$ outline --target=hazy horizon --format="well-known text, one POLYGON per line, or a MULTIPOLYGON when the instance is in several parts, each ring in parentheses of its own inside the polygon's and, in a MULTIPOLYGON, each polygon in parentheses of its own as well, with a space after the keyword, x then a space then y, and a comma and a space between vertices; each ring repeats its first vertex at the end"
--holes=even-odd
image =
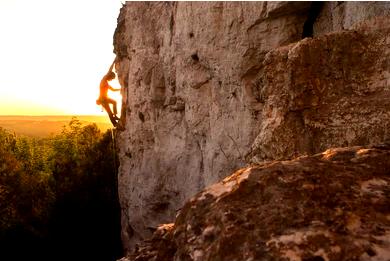
POLYGON ((64 126, 67 126, 72 119, 75 118, 83 125, 94 123, 97 125, 100 130, 105 131, 113 127, 108 117, 103 115, 40 115, 42 116, 32 115, 27 116, 19 115, 0 115, 0 128, 2 128, 15 133, 19 135, 34 137, 48 137, 53 134, 58 134, 62 131, 64 126))
POLYGON ((98 114, 50 114, 34 115, 10 114, 0 114, 0 117, 40 117, 63 116, 73 117, 82 116, 100 117, 108 117, 107 115, 103 114, 102 115, 98 114))

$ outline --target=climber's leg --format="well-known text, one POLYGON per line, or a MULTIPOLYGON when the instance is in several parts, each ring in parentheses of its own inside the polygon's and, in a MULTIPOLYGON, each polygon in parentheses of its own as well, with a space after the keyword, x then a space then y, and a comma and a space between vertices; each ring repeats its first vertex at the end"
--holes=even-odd
POLYGON ((106 100, 107 103, 111 103, 113 108, 113 113, 116 117, 117 113, 117 104, 115 100, 108 98, 106 100))
POLYGON ((109 117, 114 127, 117 125, 117 119, 118 119, 115 114, 115 117, 112 112, 108 102, 106 101, 102 103, 103 108, 105 109, 108 114, 109 117))

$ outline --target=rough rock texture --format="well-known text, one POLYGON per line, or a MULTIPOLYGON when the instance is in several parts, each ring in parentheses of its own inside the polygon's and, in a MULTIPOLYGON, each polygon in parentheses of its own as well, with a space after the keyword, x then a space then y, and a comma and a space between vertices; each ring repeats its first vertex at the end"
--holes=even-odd
POLYGON ((378 143, 389 137, 390 123, 390 19, 381 17, 372 20, 356 30, 333 33, 311 39, 307 38, 299 42, 269 52, 265 57, 264 66, 255 78, 259 99, 264 100, 259 133, 248 156, 248 160, 259 162, 266 160, 290 158, 297 155, 317 153, 333 146, 348 146, 378 143))
POLYGON ((324 2, 322 9, 314 25, 313 31, 315 36, 316 36, 336 31, 340 31, 346 29, 352 29, 361 23, 372 18, 382 16, 390 16, 390 2, 386 1, 380 2, 352 2, 354 1, 347 2, 333 1, 331 2, 324 2))
POLYGON ((274 161, 242 169, 198 194, 185 205, 178 216, 174 225, 167 225, 160 228, 151 240, 139 246, 127 259, 140 261, 153 260, 199 261, 284 260, 304 261, 313 260, 323 261, 342 260, 381 261, 390 260, 390 143, 377 146, 330 149, 323 153, 312 156, 305 156, 289 161, 274 161))
MULTIPOLYGON (((349 7, 361 10, 352 4, 345 4, 343 24, 362 29, 341 32, 300 41, 304 25, 310 15, 310 2, 127 2, 121 10, 114 39, 115 52, 118 58, 116 66, 122 89, 123 101, 121 121, 125 129, 118 137, 120 163, 119 176, 119 192, 122 211, 122 236, 125 249, 130 250, 139 240, 147 238, 158 224, 170 222, 186 200, 205 187, 221 179, 236 169, 245 166, 248 162, 288 158, 307 153, 318 152, 331 146, 360 145, 381 141, 388 137, 389 117, 389 19, 384 17, 368 24, 364 19, 384 14, 388 5, 382 4, 353 19, 349 7)), ((337 15, 329 16, 330 4, 326 4, 318 19, 322 26, 313 26, 314 36, 340 29, 334 25, 337 15)))

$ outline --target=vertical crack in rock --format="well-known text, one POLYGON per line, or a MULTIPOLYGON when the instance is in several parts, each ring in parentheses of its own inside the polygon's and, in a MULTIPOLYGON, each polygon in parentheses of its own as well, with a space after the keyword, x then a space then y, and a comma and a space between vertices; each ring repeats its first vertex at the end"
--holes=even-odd
POLYGON ((320 1, 313 1, 311 4, 308 14, 307 19, 304 24, 303 29, 302 35, 302 39, 306 37, 313 37, 313 30, 314 24, 322 9, 324 4, 324 2, 320 1))
POLYGON ((199 151, 200 157, 199 175, 198 188, 200 190, 204 188, 205 187, 204 176, 204 157, 202 148, 199 140, 197 140, 196 143, 199 151))

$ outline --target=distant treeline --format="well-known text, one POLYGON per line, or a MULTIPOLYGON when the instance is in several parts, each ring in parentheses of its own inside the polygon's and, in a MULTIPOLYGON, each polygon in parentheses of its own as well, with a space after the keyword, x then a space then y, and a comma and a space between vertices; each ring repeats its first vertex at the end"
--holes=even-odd
POLYGON ((120 209, 118 201, 116 168, 118 165, 111 131, 101 132, 96 124, 84 125, 77 119, 73 119, 65 126, 60 134, 47 138, 30 138, 16 135, 0 127, 0 260, 49 260, 115 260, 121 256, 120 227, 120 209))
MULTIPOLYGON (((31 137, 41 138, 46 137, 53 134, 59 134, 65 124, 66 126, 74 116, 0 116, 0 127, 6 129, 19 135, 23 135, 31 137)), ((96 124, 100 130, 105 131, 113 126, 110 123, 107 116, 77 116, 77 118, 81 123, 86 124, 96 123, 96 124)))

